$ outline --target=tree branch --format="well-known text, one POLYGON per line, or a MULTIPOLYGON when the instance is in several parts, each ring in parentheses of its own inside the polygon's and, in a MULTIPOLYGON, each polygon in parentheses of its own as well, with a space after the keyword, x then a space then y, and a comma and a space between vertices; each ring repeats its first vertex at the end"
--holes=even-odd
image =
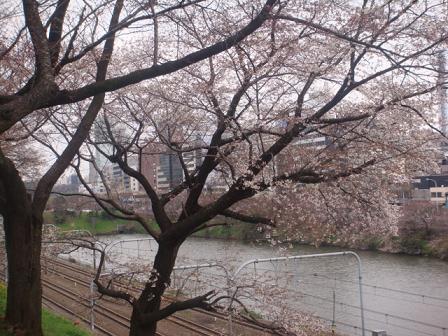
MULTIPOLYGON (((42 213, 45 207, 52 188, 61 175, 70 164, 88 135, 92 125, 103 104, 105 96, 104 94, 99 94, 94 97, 89 106, 86 113, 82 119, 72 138, 62 153, 44 175, 37 185, 33 200, 33 209, 38 213, 42 213)), ((97 80, 105 80, 107 71, 113 51, 115 39, 114 35, 105 43, 102 54, 97 66, 97 72, 96 76, 97 80)), ((123 0, 117 0, 109 25, 110 31, 117 24, 123 5, 123 0)))
POLYGON ((142 323, 142 325, 148 325, 165 318, 179 311, 195 308, 200 308, 206 310, 210 310, 212 309, 208 301, 215 295, 215 291, 210 291, 205 294, 185 301, 177 301, 172 303, 158 311, 146 314, 142 314, 139 316, 142 323))
POLYGON ((169 61, 159 65, 154 65, 148 68, 134 71, 128 74, 89 84, 76 90, 65 92, 60 92, 43 106, 39 107, 47 107, 57 105, 68 104, 80 101, 100 93, 108 92, 117 90, 126 86, 138 83, 142 81, 157 77, 171 73, 220 53, 234 46, 256 30, 269 18, 269 14, 273 6, 278 0, 267 0, 260 13, 243 28, 227 38, 206 48, 193 52, 177 60, 169 61))

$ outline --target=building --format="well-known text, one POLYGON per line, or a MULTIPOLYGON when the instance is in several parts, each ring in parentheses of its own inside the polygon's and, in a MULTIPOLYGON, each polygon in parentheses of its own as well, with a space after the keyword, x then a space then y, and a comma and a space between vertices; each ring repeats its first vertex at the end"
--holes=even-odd
MULTIPOLYGON (((93 127, 93 139, 96 144, 92 154, 96 165, 100 171, 107 170, 107 166, 109 165, 109 160, 100 152, 103 152, 107 155, 111 155, 113 152, 113 148, 108 139, 105 129, 105 122, 102 117, 98 117, 93 127)), ((90 184, 95 185, 99 183, 100 179, 99 173, 92 162, 89 165, 89 176, 88 180, 90 184)))
POLYGON ((185 177, 185 170, 191 173, 201 164, 203 157, 202 149, 194 147, 199 147, 202 142, 199 135, 192 134, 186 135, 182 125, 175 125, 166 122, 159 125, 160 138, 175 148, 179 148, 181 151, 177 151, 164 144, 159 145, 160 153, 157 167, 156 178, 156 188, 158 192, 163 193, 170 190, 184 181, 185 177), (185 169, 182 167, 181 156, 185 169), (192 151, 187 149, 192 147, 192 151))
POLYGON ((314 149, 319 150, 331 145, 331 142, 328 136, 323 135, 315 133, 314 133, 301 137, 299 137, 294 140, 293 139, 292 145, 294 145, 304 147, 311 147, 314 149))
MULTIPOLYGON (((440 129, 443 134, 448 135, 448 110, 447 91, 447 87, 443 84, 447 82, 446 67, 447 50, 442 50, 439 55, 439 71, 438 84, 440 85, 438 94, 440 99, 439 117, 440 129)), ((441 148, 444 153, 444 160, 448 159, 448 143, 445 138, 441 144, 441 148)))
POLYGON ((160 155, 160 150, 158 145, 151 143, 145 147, 142 151, 140 155, 140 171, 146 178, 152 187, 157 188, 157 170, 159 165, 160 155))
MULTIPOLYGON (((411 195, 412 200, 424 200, 433 202, 439 204, 447 203, 448 187, 448 143, 446 139, 444 139, 440 142, 438 150, 442 153, 440 159, 440 174, 415 177, 412 184, 413 188, 411 195)), ((447 51, 445 50, 439 53, 439 75, 438 82, 440 85, 438 94, 440 99, 439 116, 439 129, 443 134, 448 135, 448 112, 447 87, 442 84, 446 82, 446 63, 447 51)))
MULTIPOLYGON (((184 181, 185 177, 184 170, 181 163, 178 152, 175 152, 171 150, 168 150, 159 156, 159 163, 156 176, 157 181, 156 185, 159 192, 167 192, 184 181)), ((195 150, 183 152, 181 154, 187 171, 190 173, 194 172, 198 166, 202 163, 203 157, 202 149, 195 149, 195 150)))
POLYGON ((184 177, 182 166, 179 157, 177 153, 170 150, 166 152, 159 155, 159 164, 157 168, 156 183, 158 191, 165 192, 171 189, 182 182, 184 177))
MULTIPOLYGON (((110 162, 106 156, 113 154, 113 147, 105 131, 105 120, 99 117, 99 121, 95 123, 93 131, 94 135, 95 147, 93 153, 93 158, 95 164, 91 162, 89 166, 89 185, 95 193, 101 194, 106 192, 106 188, 100 174, 104 177, 106 183, 109 187, 111 191, 117 194, 128 193, 134 194, 139 192, 141 188, 137 180, 124 173, 117 163, 110 162)), ((130 167, 137 170, 139 169, 139 161, 137 156, 129 156, 127 162, 130 167)), ((122 137, 125 132, 125 130, 115 126, 117 137, 122 137)))
POLYGON ((414 200, 423 200, 430 201, 436 203, 441 204, 445 203, 446 199, 446 194, 448 194, 448 175, 430 175, 426 176, 421 176, 414 178, 412 185, 413 185, 412 198, 414 200))
POLYGON ((71 174, 68 178, 68 184, 76 186, 79 186, 81 183, 79 178, 77 174, 71 174))

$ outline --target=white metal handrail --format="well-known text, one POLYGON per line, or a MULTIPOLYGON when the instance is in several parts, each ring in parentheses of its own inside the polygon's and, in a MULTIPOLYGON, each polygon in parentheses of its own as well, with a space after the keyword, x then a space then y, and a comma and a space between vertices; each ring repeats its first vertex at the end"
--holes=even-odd
POLYGON ((283 261, 304 259, 336 256, 340 256, 349 255, 354 256, 357 261, 358 267, 359 292, 360 302, 361 316, 361 320, 362 336, 365 336, 365 330, 364 307, 363 303, 362 282, 362 263, 360 258, 358 254, 352 251, 344 251, 340 252, 336 252, 316 254, 301 255, 280 257, 269 258, 259 259, 253 259, 243 263, 235 272, 231 280, 234 281, 240 272, 247 266, 252 264, 283 261))

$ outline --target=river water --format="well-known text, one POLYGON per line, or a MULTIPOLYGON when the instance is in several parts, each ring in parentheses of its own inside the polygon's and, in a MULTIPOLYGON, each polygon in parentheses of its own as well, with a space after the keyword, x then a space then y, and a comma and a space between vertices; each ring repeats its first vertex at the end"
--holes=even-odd
MULTIPOLYGON (((412 256, 387 254, 378 252, 357 251, 362 261, 362 274, 365 329, 365 335, 371 336, 372 330, 385 330, 388 336, 448 336, 448 263, 435 259, 412 256)), ((349 335, 361 335, 361 314, 358 281, 358 271, 356 259, 351 256, 333 256, 274 263, 275 262, 250 264, 239 273, 235 281, 241 281, 241 299, 248 299, 248 305, 261 312, 266 309, 262 302, 254 299, 261 287, 271 289, 276 288, 280 299, 264 301, 270 308, 277 302, 279 306, 310 313, 321 318, 325 325, 336 325, 336 331, 349 335)), ((192 288, 199 293, 211 288, 220 289, 225 287, 226 279, 231 278, 238 266, 251 259, 268 258, 284 256, 329 253, 343 250, 336 248, 316 248, 308 246, 282 247, 258 244, 250 244, 234 241, 193 238, 184 243, 179 252, 176 266, 209 263, 217 263, 227 269, 228 277, 218 268, 206 268, 195 270, 195 276, 190 275, 190 280, 199 280, 192 288)), ((119 264, 123 264, 150 261, 154 254, 156 246, 155 242, 135 240, 147 236, 133 235, 120 235, 102 238, 106 242, 131 241, 115 244, 110 250, 110 256, 119 264)), ((188 271, 179 271, 174 274, 179 278, 188 271)), ((278 308, 277 313, 284 311, 278 308)))

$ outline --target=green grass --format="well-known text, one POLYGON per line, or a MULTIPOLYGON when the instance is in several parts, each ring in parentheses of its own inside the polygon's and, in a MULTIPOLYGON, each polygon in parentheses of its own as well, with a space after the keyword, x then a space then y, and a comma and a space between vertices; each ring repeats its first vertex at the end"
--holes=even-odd
MULTIPOLYGON (((144 233, 144 231, 140 224, 135 222, 118 219, 105 218, 104 216, 99 216, 88 214, 83 213, 77 216, 67 216, 65 222, 61 224, 56 224, 60 229, 64 231, 69 230, 87 230, 94 234, 112 234, 117 233, 117 228, 121 229, 125 228, 126 232, 139 233, 144 233)), ((51 214, 46 214, 47 222, 54 222, 51 217, 51 214)))
MULTIPOLYGON (((43 334, 46 336, 87 336, 91 335, 89 332, 77 326, 75 326, 73 322, 62 317, 52 312, 43 309, 42 316, 42 322, 43 334)), ((0 336, 13 336, 12 332, 8 332, 4 321, 3 317, 5 313, 6 305, 6 287, 0 283, 0 336)))
MULTIPOLYGON (((126 233, 146 233, 140 224, 136 222, 123 220, 109 217, 101 213, 82 213, 78 215, 65 215, 63 223, 56 224, 62 231, 75 230, 86 230, 95 235, 116 234, 117 228, 126 233)), ((253 226, 242 223, 237 221, 233 222, 229 221, 229 225, 212 227, 204 230, 199 231, 193 235, 199 237, 240 240, 249 240, 257 236, 253 226)), ((46 223, 56 223, 55 214, 47 211, 44 215, 44 219, 46 223)), ((150 226, 156 231, 160 231, 155 222, 149 222, 150 226)))
POLYGON ((246 240, 250 239, 253 235, 253 227, 244 223, 234 222, 236 223, 229 223, 229 225, 221 226, 217 226, 202 230, 194 234, 195 237, 201 237, 223 239, 246 240))
POLYGON ((87 336, 91 334, 78 326, 76 326, 70 321, 66 319, 44 309, 43 311, 42 320, 43 332, 45 336, 56 336, 60 335, 69 336, 87 336))

